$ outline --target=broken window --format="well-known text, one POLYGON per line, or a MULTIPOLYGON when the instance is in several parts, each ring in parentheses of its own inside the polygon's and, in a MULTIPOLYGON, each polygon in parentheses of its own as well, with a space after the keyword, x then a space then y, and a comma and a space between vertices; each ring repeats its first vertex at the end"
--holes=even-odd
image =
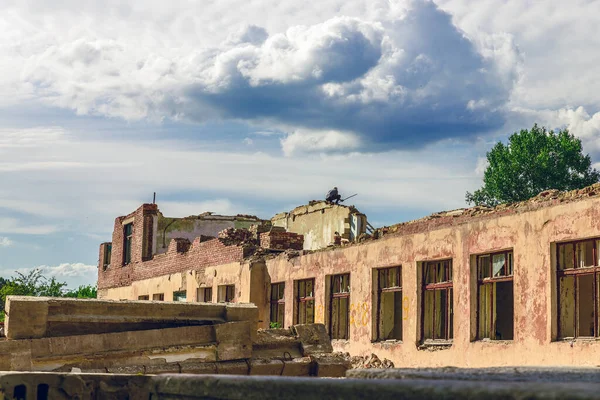
POLYGON ((138 295, 138 300, 149 300, 149 295, 140 295, 139 297, 138 295))
POLYGON ((329 331, 332 339, 349 339, 349 318, 350 282, 350 274, 342 274, 330 276, 330 288, 329 311, 329 331))
POLYGON ((129 223, 124 226, 124 234, 123 257, 123 265, 127 265, 131 262, 132 248, 133 225, 133 223, 129 223))
POLYGON ((233 302, 235 295, 235 285, 222 285, 218 287, 218 302, 233 302))
POLYGON ((163 293, 159 293, 157 294, 153 294, 152 299, 154 301, 164 301, 164 295, 163 293))
POLYGON ((296 299, 296 307, 295 324, 310 324, 314 323, 314 307, 315 297, 314 295, 315 279, 306 279, 304 280, 299 280, 295 281, 296 299))
POLYGON ((376 316, 377 334, 376 340, 392 340, 390 339, 402 340, 402 289, 401 266, 388 268, 378 269, 376 278, 377 296, 377 312, 376 316))
POLYGON ((477 280, 477 339, 508 340, 513 340, 514 332, 514 307, 513 284, 513 251, 505 251, 476 256, 477 280))
POLYGON ((103 262, 103 269, 105 270, 110 266, 111 260, 112 245, 111 243, 107 243, 104 247, 103 262))
POLYGON ((453 294, 452 271, 452 260, 444 260, 440 261, 423 262, 422 324, 422 338, 424 341, 429 340, 449 340, 453 338, 453 294))
POLYGON ((200 302, 204 302, 208 303, 212 302, 212 287, 204 287, 202 288, 198 288, 197 291, 197 301, 200 302))
POLYGON ((186 291, 175 291, 177 292, 173 292, 173 301, 180 301, 185 302, 186 300, 187 294, 186 296, 186 291))
POLYGON ((600 271, 598 259, 598 247, 600 240, 596 239, 591 239, 574 242, 557 244, 558 324, 558 338, 595 337, 600 336, 598 326, 599 312, 598 314, 599 303, 598 288, 600 284, 600 271))
POLYGON ((285 301, 284 296, 285 283, 276 283, 271 285, 270 308, 270 328, 283 328, 284 326, 285 301))

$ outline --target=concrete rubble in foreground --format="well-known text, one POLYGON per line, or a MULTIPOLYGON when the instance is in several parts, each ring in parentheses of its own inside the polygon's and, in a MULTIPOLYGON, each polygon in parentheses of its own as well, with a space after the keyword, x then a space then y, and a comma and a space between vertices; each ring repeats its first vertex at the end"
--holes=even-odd
POLYGON ((0 371, 30 371, 67 372, 75 370, 87 373, 142 374, 181 373, 204 374, 266 375, 338 377, 344 376, 350 364, 341 354, 333 354, 330 340, 322 324, 298 325, 289 329, 257 330, 258 309, 252 304, 224 304, 130 301, 84 300, 9 296, 7 300, 6 339, 0 341, 0 371))

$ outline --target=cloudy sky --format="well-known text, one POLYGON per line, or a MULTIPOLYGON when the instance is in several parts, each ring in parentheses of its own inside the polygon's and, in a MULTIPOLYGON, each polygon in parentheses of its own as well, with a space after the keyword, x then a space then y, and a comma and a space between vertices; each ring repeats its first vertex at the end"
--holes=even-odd
POLYGON ((322 196, 334 184, 345 194, 359 193, 354 202, 378 226, 420 217, 434 211, 463 207, 465 191, 479 187, 486 152, 495 142, 536 122, 551 128, 568 127, 581 138, 595 162, 600 161, 600 1, 411 0, 325 0, 310 2, 283 0, 148 0, 136 2, 76 0, 0 0, 0 275, 5 276, 39 267, 74 286, 95 282, 99 243, 110 240, 114 218, 132 211, 156 192, 160 209, 169 216, 184 216, 209 211, 226 214, 251 213, 265 218, 322 196))

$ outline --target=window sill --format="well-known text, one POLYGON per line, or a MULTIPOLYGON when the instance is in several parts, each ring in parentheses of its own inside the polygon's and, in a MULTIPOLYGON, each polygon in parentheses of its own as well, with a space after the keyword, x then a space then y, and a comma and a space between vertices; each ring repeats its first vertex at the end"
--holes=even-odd
POLYGON ((403 341, 399 339, 390 339, 386 340, 376 340, 372 341, 372 344, 377 345, 384 346, 391 346, 403 344, 403 341))
POLYGON ((494 344, 511 344, 515 341, 513 340, 504 340, 496 339, 498 340, 493 340, 489 338, 484 338, 482 339, 477 339, 472 342, 475 343, 494 344))
POLYGON ((349 344, 350 342, 350 340, 348 339, 331 339, 332 344, 338 344, 342 345, 345 344, 349 344))
POLYGON ((555 340, 555 342, 562 343, 567 343, 582 342, 586 343, 595 342, 600 342, 600 337, 568 337, 566 338, 560 338, 555 340))
POLYGON ((423 342, 418 346, 418 350, 424 350, 435 351, 448 349, 453 345, 453 341, 451 340, 438 340, 440 339, 432 340, 428 339, 423 342))

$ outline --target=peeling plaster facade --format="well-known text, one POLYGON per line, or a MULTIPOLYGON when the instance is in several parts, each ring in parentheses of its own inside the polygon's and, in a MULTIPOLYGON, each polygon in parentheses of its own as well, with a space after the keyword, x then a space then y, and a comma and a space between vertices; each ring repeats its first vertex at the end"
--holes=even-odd
MULTIPOLYGON (((532 201, 493 209, 471 209, 439 214, 382 230, 383 237, 345 246, 316 251, 248 258, 202 267, 190 266, 178 273, 138 280, 127 284, 99 288, 103 297, 132 299, 144 292, 150 293, 160 287, 164 292, 185 286, 190 294, 199 288, 211 287, 215 302, 219 285, 235 284, 237 301, 251 301, 259 307, 259 321, 264 329, 270 326, 271 284, 284 283, 284 297, 278 301, 285 311, 283 325, 287 327, 298 322, 298 280, 314 279, 314 322, 323 323, 331 329, 332 309, 331 275, 349 274, 348 319, 348 339, 333 340, 334 349, 356 355, 376 354, 380 359, 389 358, 398 367, 437 367, 446 366, 473 367, 527 365, 595 366, 600 355, 600 345, 597 341, 599 297, 587 292, 576 298, 578 313, 595 312, 596 337, 563 338, 559 332, 559 307, 570 307, 574 294, 567 291, 561 295, 557 288, 557 244, 600 237, 600 186, 592 186, 566 198, 549 195, 532 201), (513 336, 511 340, 479 339, 477 329, 481 311, 476 264, 478 255, 501 252, 512 256, 513 336), (425 311, 424 266, 428 261, 451 260, 450 308, 446 318, 451 318, 449 337, 436 340, 424 340, 425 319, 430 318, 430 311, 425 311), (377 341, 379 292, 377 282, 379 268, 401 267, 401 340, 377 341)), ((594 243, 595 266, 588 270, 600 272, 598 252, 594 243)), ((595 273, 596 290, 600 287, 600 276, 595 273)), ((563 324, 569 319, 574 317, 562 312, 563 324)), ((187 301, 198 301, 197 297, 188 295, 187 301)))

